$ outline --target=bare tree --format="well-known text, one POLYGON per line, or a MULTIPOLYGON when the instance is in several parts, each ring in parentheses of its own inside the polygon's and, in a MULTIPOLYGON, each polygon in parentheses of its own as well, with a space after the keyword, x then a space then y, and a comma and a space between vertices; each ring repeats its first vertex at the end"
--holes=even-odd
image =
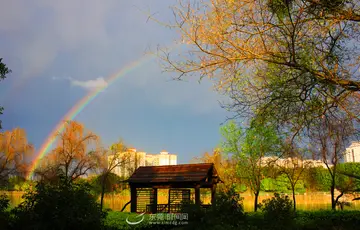
MULTIPOLYGON (((336 181, 338 173, 338 165, 343 157, 345 152, 346 146, 348 143, 350 138, 355 134, 355 130, 351 119, 344 118, 341 120, 335 119, 334 117, 324 116, 322 120, 315 126, 310 130, 310 135, 313 155, 317 158, 322 160, 326 167, 328 171, 331 178, 331 184, 330 188, 331 198, 331 206, 334 211, 336 207, 336 203, 340 197, 335 198, 336 181)), ((342 197, 342 194, 338 195, 342 197)))

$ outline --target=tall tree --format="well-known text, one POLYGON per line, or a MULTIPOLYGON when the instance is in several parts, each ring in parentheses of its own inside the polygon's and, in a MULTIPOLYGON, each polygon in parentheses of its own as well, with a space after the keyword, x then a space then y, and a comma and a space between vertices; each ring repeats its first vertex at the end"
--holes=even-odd
POLYGON ((98 178, 100 180, 101 188, 101 194, 100 203, 101 209, 103 206, 103 200, 105 192, 107 187, 111 186, 115 183, 119 183, 121 181, 112 181, 112 177, 111 176, 113 171, 118 167, 124 168, 124 167, 130 158, 130 154, 124 154, 126 151, 126 147, 123 142, 124 141, 118 141, 118 142, 111 145, 109 149, 103 151, 98 160, 98 169, 100 172, 100 174, 98 178))
POLYGON ((0 133, 0 185, 8 180, 9 176, 19 175, 23 175, 26 171, 26 163, 24 160, 26 156, 32 153, 33 147, 28 141, 27 139, 25 130, 18 128, 13 129, 13 130, 0 133))
POLYGON ((330 185, 331 201, 332 209, 335 210, 336 208, 336 201, 339 199, 335 197, 336 182, 338 173, 338 166, 345 153, 346 146, 351 138, 355 135, 355 130, 352 121, 348 119, 338 120, 331 117, 323 116, 323 119, 317 125, 312 128, 310 133, 312 149, 314 156, 315 157, 322 160, 324 164, 325 164, 331 179, 330 185))
POLYGON ((282 152, 282 159, 275 162, 274 169, 280 174, 285 175, 290 185, 292 191, 293 203, 293 208, 296 212, 296 201, 295 190, 296 186, 302 178, 305 169, 309 168, 310 166, 305 160, 305 154, 297 147, 295 143, 288 141, 283 145, 282 152))
POLYGON ((236 186, 242 184, 237 176, 236 167, 238 162, 234 156, 230 156, 223 153, 222 153, 220 148, 215 148, 212 153, 205 152, 201 157, 197 157, 193 159, 194 162, 209 163, 213 163, 222 182, 223 183, 219 184, 219 190, 226 192, 226 191, 230 191, 231 188, 236 187, 236 186))
MULTIPOLYGON (((6 78, 9 73, 11 73, 11 70, 9 69, 8 68, 2 61, 2 58, 0 58, 0 81, 6 78)), ((3 110, 4 108, 0 106, 0 115, 3 114, 3 110)), ((1 119, 0 122, 0 129, 2 128, 1 123, 1 119)))
POLYGON ((265 178, 264 171, 264 166, 267 166, 266 156, 276 155, 279 148, 279 139, 273 126, 254 119, 247 130, 243 136, 241 129, 233 122, 228 123, 222 130, 223 139, 222 146, 223 152, 234 155, 238 159, 237 172, 239 177, 246 185, 255 196, 254 203, 254 211, 257 211, 258 207, 258 199, 261 187, 261 181, 265 178))
POLYGON ((305 127, 309 127, 324 114, 339 110, 360 121, 360 110, 358 101, 360 97, 360 75, 358 69, 360 65, 360 48, 356 45, 360 38, 360 6, 356 0, 343 1, 321 0, 294 0, 290 1, 274 0, 247 0, 243 1, 223 0, 212 0, 208 1, 196 1, 192 4, 188 1, 180 1, 179 5, 173 8, 175 19, 174 27, 181 33, 181 42, 186 45, 185 53, 170 53, 163 49, 159 49, 159 56, 163 61, 165 71, 179 72, 179 79, 192 75, 211 78, 215 81, 217 90, 230 95, 232 102, 225 106, 241 116, 247 117, 255 113, 291 127, 296 134, 305 127))
POLYGON ((99 146, 99 140, 98 136, 91 132, 86 130, 83 125, 75 121, 66 121, 64 131, 58 134, 57 145, 49 155, 43 159, 39 168, 35 170, 35 174, 39 175, 42 179, 56 179, 59 173, 63 175, 67 180, 72 181, 80 177, 85 175, 95 169, 96 169, 98 157, 101 150, 99 146))

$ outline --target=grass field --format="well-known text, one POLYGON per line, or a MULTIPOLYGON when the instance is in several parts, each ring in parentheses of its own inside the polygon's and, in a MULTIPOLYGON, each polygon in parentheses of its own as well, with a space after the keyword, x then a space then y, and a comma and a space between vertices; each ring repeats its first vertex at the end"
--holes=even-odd
MULTIPOLYGON (((329 193, 310 193, 306 194, 302 194, 296 195, 297 208, 300 210, 313 210, 330 209, 331 205, 331 199, 329 193)), ((104 203, 105 207, 109 208, 115 211, 120 211, 127 202, 130 201, 130 195, 126 192, 122 194, 106 194, 104 198, 104 203)), ((245 211, 249 212, 253 210, 254 203, 254 197, 250 194, 240 194, 244 198, 243 202, 245 211)), ((14 191, 12 192, 4 192, 9 195, 11 202, 12 206, 16 206, 20 203, 22 199, 23 192, 14 191)), ((158 204, 167 204, 168 200, 167 191, 159 191, 158 196, 158 204)), ((346 207, 345 210, 360 210, 360 201, 351 201, 351 207, 346 207)), ((259 198, 259 202, 265 199, 272 197, 274 195, 271 193, 261 193, 259 198)), ((206 194, 202 194, 201 199, 204 204, 210 203, 210 195, 206 194)), ((344 198, 350 201, 352 199, 351 195, 344 198)), ((129 212, 130 210, 129 205, 124 211, 129 212)))

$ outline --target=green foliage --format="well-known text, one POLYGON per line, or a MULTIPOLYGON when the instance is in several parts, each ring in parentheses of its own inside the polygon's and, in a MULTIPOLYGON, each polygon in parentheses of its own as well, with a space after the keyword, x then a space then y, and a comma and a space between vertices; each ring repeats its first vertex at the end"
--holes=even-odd
MULTIPOLYGON (((335 184, 337 190, 345 192, 358 191, 360 188, 360 181, 347 175, 360 175, 360 163, 342 163, 337 165, 337 173, 335 179, 336 179, 335 184)), ((305 170, 304 175, 304 181, 306 189, 313 191, 322 191, 327 192, 330 190, 331 182, 331 177, 327 169, 322 167, 318 167, 314 168, 310 168, 305 170)))
POLYGON ((322 191, 326 192, 330 191, 331 181, 331 177, 327 169, 326 169, 322 167, 317 167, 315 168, 311 168, 307 169, 304 173, 305 183, 305 188, 314 191, 322 191))
MULTIPOLYGON (((122 181, 121 177, 120 177, 116 174, 112 173, 108 173, 108 174, 105 181, 105 193, 120 192, 121 192, 121 188, 118 185, 119 182, 122 181)), ((100 194, 101 193, 102 185, 102 174, 91 179, 91 182, 90 182, 93 188, 93 190, 96 194, 100 194)))
POLYGON ((184 213, 188 213, 189 220, 189 224, 185 229, 231 229, 240 227, 245 219, 245 215, 243 207, 242 200, 243 200, 235 190, 236 189, 232 188, 225 192, 222 191, 217 194, 215 204, 210 207, 207 211, 198 206, 193 204, 185 207, 182 211, 184 213))
POLYGON ((221 213, 223 215, 220 215, 218 219, 222 222, 224 223, 228 223, 234 226, 236 226, 239 221, 239 220, 244 219, 244 211, 242 201, 244 200, 240 196, 235 190, 235 188, 231 188, 229 191, 225 192, 221 192, 217 195, 215 205, 212 206, 210 210, 211 213, 214 214, 214 218, 221 213))
POLYGON ((292 202, 288 196, 281 196, 277 193, 275 193, 273 198, 264 200, 261 205, 261 209, 264 215, 264 217, 265 221, 269 222, 269 224, 277 228, 278 228, 285 225, 287 226, 292 225, 294 217, 295 217, 295 213, 293 210, 292 202))
POLYGON ((356 179, 347 175, 360 175, 360 163, 341 163, 343 164, 338 164, 337 169, 338 172, 336 178, 336 188, 344 193, 356 191, 360 191, 360 180, 356 179))
POLYGON ((28 190, 24 196, 24 201, 17 207, 12 210, 12 213, 15 217, 13 221, 13 225, 14 229, 97 229, 101 229, 106 213, 101 210, 98 203, 96 202, 96 198, 90 194, 90 185, 83 183, 73 183, 69 182, 64 178, 60 178, 60 182, 56 184, 45 183, 41 182, 37 184, 35 190, 28 190))
POLYGON ((283 19, 287 11, 288 4, 287 6, 286 2, 288 1, 280 0, 269 0, 268 2, 268 6, 272 12, 276 13, 277 16, 281 19, 283 19))
POLYGON ((6 75, 12 72, 11 71, 2 61, 2 58, 0 58, 0 80, 4 79, 8 76, 6 75))
POLYGON ((334 229, 349 230, 358 229, 360 222, 360 211, 347 211, 335 212, 330 210, 322 211, 297 211, 296 214, 292 220, 292 223, 288 224, 280 224, 278 215, 272 219, 265 218, 264 213, 248 213, 247 218, 246 225, 240 229, 251 229, 274 230, 278 229, 299 230, 325 230, 334 229))
POLYGON ((136 213, 128 213, 113 211, 112 211, 108 213, 108 214, 105 221, 105 229, 108 230, 112 230, 139 229, 172 229, 170 228, 174 226, 159 225, 149 224, 149 220, 150 220, 148 213, 144 215, 144 220, 140 223, 137 225, 129 225, 126 221, 127 217, 130 221, 133 220, 138 220, 135 218, 139 215, 136 213))
POLYGON ((235 155, 239 154, 241 150, 241 146, 243 135, 241 128, 237 126, 237 125, 234 121, 230 121, 225 125, 221 127, 220 132, 223 139, 220 145, 223 152, 227 154, 235 154, 235 155))
POLYGON ((0 226, 2 226, 1 230, 2 229, 8 229, 9 227, 9 223, 10 217, 8 209, 10 205, 10 201, 8 197, 4 194, 3 194, 1 195, 0 196, 0 226))
POLYGON ((3 194, 1 195, 0 196, 0 213, 2 213, 6 211, 10 204, 10 201, 7 195, 3 194))
POLYGON ((270 156, 275 155, 278 153, 280 146, 280 139, 277 133, 275 128, 272 124, 268 123, 263 123, 262 121, 255 118, 252 121, 249 128, 246 131, 246 136, 242 147, 242 157, 248 157, 257 158, 265 156, 270 156))
MULTIPOLYGON (((8 68, 2 61, 2 58, 0 58, 0 81, 6 78, 6 77, 10 72, 11 74, 11 70, 9 69, 8 68)), ((0 115, 3 114, 3 107, 0 106, 0 115)), ((1 120, 0 123, 0 129, 2 128, 1 125, 1 120)))
POLYGON ((321 211, 311 211, 313 212, 305 211, 297 212, 296 220, 296 224, 298 227, 298 229, 315 230, 321 230, 336 229, 349 230, 358 229, 360 222, 360 211, 340 211, 323 210, 321 211))
MULTIPOLYGON (((283 173, 276 178, 266 178, 261 181, 261 190, 265 192, 271 192, 288 193, 292 192, 289 180, 283 173)), ((303 180, 299 180, 296 185, 295 188, 295 192, 298 193, 304 193, 305 191, 305 185, 303 180)))
POLYGON ((276 183, 275 179, 271 178, 266 178, 261 181, 261 190, 267 192, 273 192, 277 191, 275 183, 276 183))
MULTIPOLYGON (((263 122, 259 116, 252 119, 249 129, 246 129, 245 136, 243 137, 241 128, 236 125, 233 121, 229 122, 226 126, 222 127, 221 132, 223 139, 221 146, 224 153, 228 154, 232 154, 238 159, 237 168, 237 173, 241 179, 241 181, 255 194, 259 194, 261 187, 261 181, 264 177, 264 173, 267 171, 266 167, 261 166, 258 164, 263 157, 274 155, 278 153, 280 145, 280 139, 274 126, 270 123, 263 122)), ((257 209, 257 205, 255 205, 255 210, 257 209)))
POLYGON ((8 181, 8 190, 23 191, 25 191, 29 186, 29 184, 24 177, 18 176, 13 176, 15 177, 10 177, 8 181))

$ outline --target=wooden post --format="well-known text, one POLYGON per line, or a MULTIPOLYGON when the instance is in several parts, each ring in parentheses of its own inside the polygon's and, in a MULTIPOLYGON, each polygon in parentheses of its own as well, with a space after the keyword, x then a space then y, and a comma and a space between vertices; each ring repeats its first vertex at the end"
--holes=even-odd
POLYGON ((171 190, 169 187, 168 194, 168 213, 170 213, 170 205, 171 201, 170 196, 170 190, 171 190))
POLYGON ((198 184, 195 188, 195 203, 196 205, 200 205, 201 204, 200 197, 200 187, 198 184))
POLYGON ((154 202, 153 200, 154 203, 153 204, 152 213, 157 213, 157 203, 158 189, 156 188, 154 188, 154 202))
POLYGON ((136 187, 132 185, 130 185, 131 195, 131 212, 136 212, 137 210, 137 196, 136 187))
POLYGON ((214 184, 211 188, 211 204, 214 205, 216 201, 216 195, 215 197, 216 193, 216 184, 214 184))

